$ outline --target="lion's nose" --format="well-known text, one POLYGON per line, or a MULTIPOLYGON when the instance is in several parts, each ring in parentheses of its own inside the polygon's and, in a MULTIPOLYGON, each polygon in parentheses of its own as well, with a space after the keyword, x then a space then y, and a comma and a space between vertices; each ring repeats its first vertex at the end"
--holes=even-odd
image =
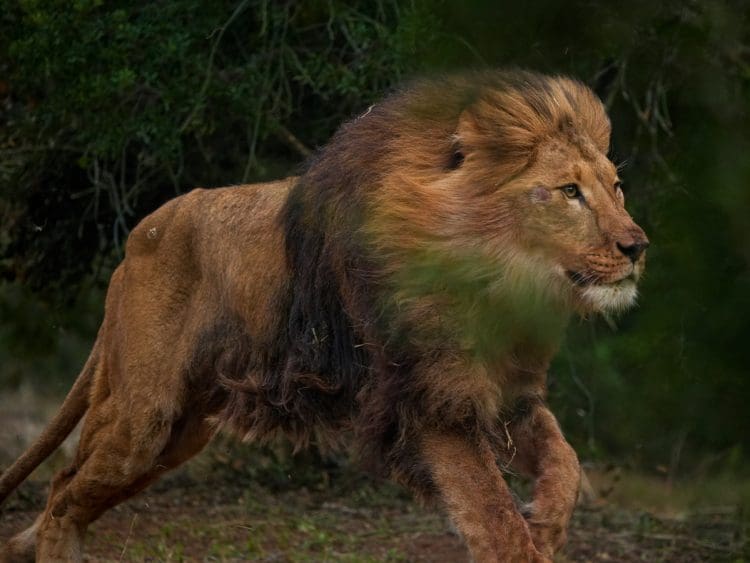
POLYGON ((644 237, 642 238, 632 239, 627 241, 617 242, 617 246, 620 251, 634 263, 638 260, 643 253, 649 246, 649 241, 644 237))

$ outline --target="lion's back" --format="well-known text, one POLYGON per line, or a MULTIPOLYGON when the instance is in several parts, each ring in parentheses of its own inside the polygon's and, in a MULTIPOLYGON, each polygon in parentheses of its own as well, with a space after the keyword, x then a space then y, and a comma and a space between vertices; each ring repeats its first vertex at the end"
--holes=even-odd
POLYGON ((190 252, 193 258, 199 259, 207 254, 212 257, 228 243, 235 248, 243 243, 250 243, 265 238, 275 229, 276 218, 292 184, 293 178, 273 182, 209 189, 198 188, 169 201, 147 216, 132 230, 126 245, 126 258, 164 254, 162 258, 182 252, 190 252))

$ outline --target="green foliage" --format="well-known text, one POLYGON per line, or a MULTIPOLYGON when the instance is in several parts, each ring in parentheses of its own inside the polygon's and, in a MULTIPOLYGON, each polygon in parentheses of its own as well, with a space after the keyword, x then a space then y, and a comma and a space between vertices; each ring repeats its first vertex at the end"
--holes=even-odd
POLYGON ((67 393, 72 378, 78 373, 90 351, 93 338, 98 328, 103 312, 102 291, 92 291, 90 287, 84 287, 75 301, 65 305, 40 299, 39 295, 18 284, 0 283, 0 388, 17 387, 31 383, 38 393, 58 397, 67 393))
POLYGON ((73 4, 27 0, 7 8, 0 17, 0 45, 7 82, 5 122, 0 135, 0 165, 3 259, 5 276, 21 276, 30 286, 64 291, 91 270, 92 261, 119 249, 124 237, 139 218, 165 200, 196 185, 221 185, 286 174, 310 147, 323 143, 335 127, 399 80, 429 36, 422 32, 431 19, 392 0, 372 2, 271 2, 267 0, 245 0, 239 3, 186 0, 158 3, 78 1, 73 4))

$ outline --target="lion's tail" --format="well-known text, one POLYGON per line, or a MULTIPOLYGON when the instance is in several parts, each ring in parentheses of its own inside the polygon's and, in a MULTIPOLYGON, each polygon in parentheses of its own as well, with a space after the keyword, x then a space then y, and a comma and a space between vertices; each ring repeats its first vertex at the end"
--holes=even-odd
POLYGON ((96 344, 79 376, 63 402, 59 410, 37 439, 0 477, 0 504, 27 478, 29 474, 47 458, 65 439, 72 431, 86 412, 89 404, 89 392, 98 361, 98 347, 96 344))

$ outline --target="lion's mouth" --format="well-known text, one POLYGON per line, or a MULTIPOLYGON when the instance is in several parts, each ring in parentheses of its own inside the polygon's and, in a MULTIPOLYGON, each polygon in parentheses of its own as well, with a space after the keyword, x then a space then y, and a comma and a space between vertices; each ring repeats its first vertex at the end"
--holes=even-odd
POLYGON ((596 285, 601 286, 611 286, 613 287, 626 282, 636 282, 636 274, 633 268, 629 273, 617 279, 612 280, 606 279, 593 272, 579 272, 567 269, 566 274, 569 280, 576 286, 583 288, 596 285))

